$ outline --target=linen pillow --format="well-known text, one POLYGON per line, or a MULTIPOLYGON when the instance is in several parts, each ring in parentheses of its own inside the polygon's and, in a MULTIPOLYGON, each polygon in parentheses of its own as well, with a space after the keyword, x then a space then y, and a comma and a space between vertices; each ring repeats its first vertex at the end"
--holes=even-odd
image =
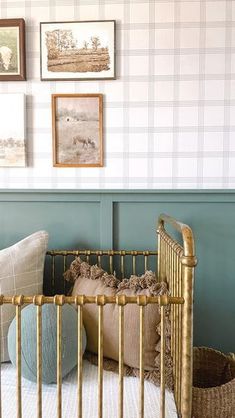
MULTIPOLYGON (((43 275, 45 254, 47 249, 48 239, 48 233, 44 231, 39 231, 29 236, 10 247, 0 251, 0 294, 7 296, 12 296, 17 294, 28 295, 42 294, 43 275)), ((1 330, 1 362, 9 361, 9 357, 7 347, 7 335, 9 326, 15 315, 15 307, 11 305, 2 305, 1 330)))
MULTIPOLYGON (((97 266, 91 266, 77 257, 72 263, 69 270, 65 274, 65 279, 74 282, 74 286, 72 292, 73 296, 80 294, 95 296, 101 294, 115 296, 124 294, 128 296, 139 295, 154 296, 168 293, 166 282, 159 283, 156 278, 154 272, 148 271, 140 277, 135 276, 131 276, 129 280, 125 279, 120 281, 114 276, 109 274, 97 266)), ((160 314, 158 304, 150 304, 145 307, 145 348, 144 363, 147 378, 155 383, 159 383, 159 368, 160 334, 158 329, 160 322, 160 314)), ((124 339, 125 343, 124 356, 124 364, 129 367, 125 371, 129 375, 138 375, 139 363, 139 306, 132 304, 126 304, 124 311, 124 339)), ((118 360, 118 306, 115 304, 107 304, 104 308, 104 317, 103 330, 104 342, 103 346, 104 352, 104 356, 117 362, 118 360)), ((87 351, 97 354, 98 350, 98 312, 96 304, 85 304, 83 310, 83 320, 87 335, 87 351)), ((115 363, 109 362, 105 362, 104 367, 110 370, 116 371, 115 363)), ((171 372, 169 369, 168 387, 172 387, 171 372)), ((170 333, 169 319, 167 314, 167 332, 168 338, 170 333)), ((170 349, 169 338, 167 340, 167 351, 169 354, 170 349)), ((167 363, 171 370, 171 361, 169 356, 167 363)), ((91 361, 93 356, 88 356, 91 361)))

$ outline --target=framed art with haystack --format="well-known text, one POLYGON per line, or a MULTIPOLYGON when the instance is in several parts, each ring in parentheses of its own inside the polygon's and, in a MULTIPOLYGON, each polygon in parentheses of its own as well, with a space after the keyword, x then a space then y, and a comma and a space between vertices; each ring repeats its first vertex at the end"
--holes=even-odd
POLYGON ((41 54, 41 80, 81 80, 104 79, 115 79, 115 20, 106 21, 90 21, 68 22, 43 22, 40 24, 41 54))

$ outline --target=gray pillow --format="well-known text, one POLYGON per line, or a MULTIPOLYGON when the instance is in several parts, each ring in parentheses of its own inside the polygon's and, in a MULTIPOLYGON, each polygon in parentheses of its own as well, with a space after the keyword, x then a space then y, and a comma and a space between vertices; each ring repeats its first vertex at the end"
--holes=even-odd
MULTIPOLYGON (((57 374, 57 314, 55 305, 47 304, 42 306, 42 381, 47 384, 56 382, 57 374)), ((37 327, 36 306, 30 305, 22 310, 21 329, 22 371, 22 376, 31 381, 36 382, 37 378, 37 339, 36 335, 37 327)), ((62 306, 62 377, 66 376, 77 364, 77 349, 78 343, 77 320, 77 312, 73 306, 66 304, 62 306)), ((14 319, 9 327, 8 338, 8 350, 11 361, 16 367, 16 319, 14 319)), ((86 346, 86 334, 83 326, 83 354, 86 346)))

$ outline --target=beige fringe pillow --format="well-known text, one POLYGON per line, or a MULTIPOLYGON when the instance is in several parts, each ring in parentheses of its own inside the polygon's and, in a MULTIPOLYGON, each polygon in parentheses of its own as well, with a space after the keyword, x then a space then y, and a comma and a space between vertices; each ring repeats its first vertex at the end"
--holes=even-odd
MULTIPOLYGON (((128 279, 120 281, 114 276, 109 274, 96 265, 92 266, 82 260, 78 257, 72 263, 69 269, 65 274, 65 278, 69 281, 74 283, 72 295, 82 294, 95 296, 101 294, 114 296, 124 294, 128 296, 139 295, 156 296, 168 293, 166 282, 158 283, 154 273, 148 270, 142 277, 132 276, 128 279)), ((144 358, 145 374, 146 378, 156 384, 159 384, 160 378, 160 334, 159 330, 160 320, 160 312, 157 304, 148 304, 145 309, 145 354, 144 358)), ((139 372, 139 306, 132 304, 127 304, 124 309, 124 339, 125 343, 124 352, 125 375, 138 376, 139 372)), ((103 325, 104 345, 104 368, 108 370, 118 371, 118 306, 115 304, 107 304, 104 308, 104 321, 103 325)), ((85 304, 83 310, 83 318, 87 336, 87 350, 90 352, 85 356, 94 363, 97 363, 98 341, 98 313, 97 306, 93 304, 85 304)), ((169 354, 170 350, 169 337, 170 331, 168 311, 166 316, 167 348, 166 363, 167 369, 166 376, 167 386, 171 389, 173 385, 172 374, 172 362, 169 354)))

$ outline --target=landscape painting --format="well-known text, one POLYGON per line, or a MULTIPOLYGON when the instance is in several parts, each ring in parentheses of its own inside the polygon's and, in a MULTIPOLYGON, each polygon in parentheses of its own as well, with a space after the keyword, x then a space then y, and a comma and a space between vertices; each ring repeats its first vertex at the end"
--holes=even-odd
POLYGON ((99 167, 103 166, 103 149, 102 126, 102 94, 54 94, 52 97, 52 115, 53 137, 53 150, 54 166, 65 167, 99 167))
POLYGON ((111 79, 115 79, 115 21, 89 21, 85 22, 69 22, 47 23, 41 23, 41 80, 54 80, 111 79))
POLYGON ((0 19, 0 81, 11 81, 24 80, 26 79, 25 60, 25 23, 23 19, 0 19))
POLYGON ((26 167, 25 134, 25 95, 20 93, 18 94, 0 94, 0 112, 1 116, 0 131, 0 167, 26 167))

